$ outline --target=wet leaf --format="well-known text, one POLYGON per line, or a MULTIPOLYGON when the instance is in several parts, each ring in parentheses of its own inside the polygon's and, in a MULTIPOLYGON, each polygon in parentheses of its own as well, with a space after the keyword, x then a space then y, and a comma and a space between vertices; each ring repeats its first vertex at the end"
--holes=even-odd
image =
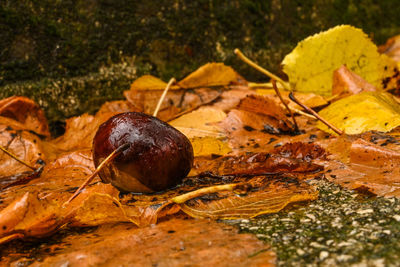
MULTIPOLYGON (((167 83, 158 78, 151 75, 144 75, 136 80, 132 83, 130 89, 133 90, 143 91, 152 90, 164 90, 167 85, 167 83)), ((172 85, 170 89, 171 90, 180 89, 177 85, 172 85)))
POLYGON ((312 163, 311 160, 323 157, 325 152, 321 147, 310 144, 298 143, 295 145, 285 145, 282 149, 278 149, 273 153, 264 153, 266 152, 252 153, 249 152, 235 156, 230 156, 220 157, 212 160, 201 158, 195 159, 194 167, 191 172, 191 175, 199 174, 204 172, 216 175, 234 175, 250 176, 277 173, 283 173, 288 172, 292 173, 299 172, 313 172, 322 170, 322 166, 312 163))
MULTIPOLYGON (((378 92, 365 92, 359 94, 346 97, 333 103, 326 108, 320 111, 319 114, 328 121, 338 128, 342 130, 347 134, 357 134, 373 130, 387 132, 400 125, 400 106, 390 94, 378 92)), ((318 127, 326 132, 333 133, 326 126, 319 122, 318 127)))
POLYGON ((332 95, 332 77, 333 71, 344 64, 352 71, 379 89, 396 88, 395 82, 398 71, 395 62, 386 56, 378 53, 377 48, 366 35, 359 29, 346 25, 341 25, 307 38, 299 43, 295 49, 288 55, 284 59, 282 63, 284 72, 288 75, 290 84, 293 90, 301 92, 311 92, 323 95, 332 95))
POLYGON ((104 103, 96 114, 96 116, 100 116, 107 113, 119 113, 128 112, 137 111, 133 105, 127 101, 121 100, 117 101, 113 101, 104 103))
MULTIPOLYGON (((41 162, 47 160, 43 143, 38 136, 28 131, 15 130, 9 126, 4 125, 0 125, 0 145, 31 166, 35 167, 39 167, 41 162)), ((31 169, 12 158, 4 152, 0 150, 0 180, 6 177, 33 171, 31 169)))
POLYGON ((29 130, 34 132, 37 134, 48 137, 50 136, 49 128, 47 122, 47 120, 42 109, 33 101, 26 97, 18 96, 15 96, 0 100, 0 116, 9 118, 14 120, 24 125, 24 130, 29 130))
MULTIPOLYGON (((181 205, 181 209, 190 216, 197 218, 228 219, 251 218, 264 214, 275 213, 281 210, 289 204, 294 202, 314 200, 318 197, 318 192, 307 184, 297 181, 289 179, 285 180, 284 178, 280 180, 268 179, 263 178, 254 192, 251 191, 243 195, 238 195, 234 193, 228 194, 219 194, 215 195, 210 199, 203 197, 195 200, 191 200, 181 205)), ((253 182, 249 181, 250 185, 253 182)))
POLYGON ((373 92, 378 91, 376 87, 367 82, 360 76, 351 71, 344 65, 339 68, 333 72, 333 76, 332 93, 333 95, 356 94, 363 92, 373 92))
POLYGON ((14 234, 17 233, 26 237, 39 237, 49 235, 58 228, 65 224, 66 220, 61 214, 61 208, 46 200, 39 199, 37 194, 29 193, 25 193, 21 198, 17 199, 6 208, 0 212, 0 243, 11 240, 7 236, 17 237, 21 237, 14 234))
POLYGON ((223 137, 224 135, 221 128, 217 123, 220 122, 226 118, 226 113, 218 109, 206 107, 199 108, 201 109, 193 111, 178 118, 168 123, 183 133, 189 138, 198 137, 207 137, 205 136, 214 137, 223 137))
POLYGON ((225 155, 232 151, 232 150, 227 142, 226 138, 222 139, 223 138, 207 137, 195 137, 189 140, 191 141, 193 148, 195 158, 196 157, 206 156, 217 155, 221 155, 219 156, 225 155))
POLYGON ((397 35, 393 37, 389 38, 385 44, 378 47, 378 51, 385 54, 397 62, 400 62, 400 35, 397 35))
MULTIPOLYGON (((141 229, 129 224, 105 225, 87 232, 78 232, 58 239, 54 239, 48 243, 41 245, 36 253, 25 256, 30 259, 32 266, 51 266, 67 264, 71 266, 102 265, 106 263, 113 266, 123 263, 127 265, 150 266, 156 263, 161 266, 181 266, 198 262, 206 265, 217 266, 247 265, 252 266, 274 266, 276 259, 274 252, 266 244, 250 234, 238 234, 238 230, 231 226, 207 220, 200 220, 174 219, 141 229), (133 251, 142 253, 129 253, 133 251)), ((20 265, 25 263, 26 257, 15 257, 14 248, 8 247, 1 261, 11 265, 20 265)))
POLYGON ((80 116, 71 118, 66 121, 66 129, 64 135, 52 140, 51 143, 56 146, 60 149, 65 151, 69 151, 88 148, 92 147, 93 138, 99 126, 104 122, 117 113, 99 113, 98 115, 94 116, 88 114, 84 114, 80 116))
MULTIPOLYGON (((298 92, 297 94, 296 92, 296 98, 302 103, 311 108, 313 108, 323 106, 328 104, 327 100, 322 96, 317 94, 311 93, 302 93, 298 92)), ((277 102, 278 101, 278 97, 274 89, 260 89, 256 89, 257 94, 267 96, 271 96, 275 98, 277 102)), ((290 92, 281 90, 280 92, 283 98, 290 108, 294 108, 296 109, 300 107, 292 101, 290 100, 288 96, 290 92)), ((272 84, 271 87, 272 88, 272 84)))
POLYGON ((222 63, 208 63, 186 77, 182 81, 178 82, 178 85, 183 88, 209 87, 218 86, 226 86, 232 84, 236 84, 243 83, 246 81, 230 67, 226 66, 222 63))
POLYGON ((222 128, 229 139, 229 143, 232 148, 241 150, 246 147, 246 151, 257 151, 261 147, 261 151, 265 151, 267 145, 279 139, 277 135, 295 133, 292 127, 292 123, 285 114, 284 110, 274 98, 270 96, 257 96, 251 95, 241 100, 241 101, 237 108, 231 110, 223 121, 219 124, 222 128))

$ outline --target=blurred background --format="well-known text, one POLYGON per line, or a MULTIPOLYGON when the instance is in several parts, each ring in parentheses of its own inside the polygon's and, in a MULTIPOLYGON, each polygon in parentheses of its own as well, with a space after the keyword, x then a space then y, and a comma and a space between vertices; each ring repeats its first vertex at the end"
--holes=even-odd
POLYGON ((238 48, 265 68, 280 74, 279 65, 284 56, 294 48, 297 42, 310 35, 340 24, 350 24, 364 30, 376 44, 382 44, 390 37, 400 33, 400 3, 396 1, 367 0, 363 1, 345 0, 273 0, 269 1, 247 0, 149 0, 145 1, 121 0, 1 0, 0 5, 0 98, 16 95, 24 95, 32 98, 44 108, 52 126, 60 124, 68 117, 94 111, 105 101, 123 98, 122 92, 128 89, 133 80, 144 74, 152 74, 166 81, 172 77, 180 79, 207 62, 222 62, 231 66, 248 80, 265 82, 266 78, 247 66, 235 57, 233 49, 238 48))

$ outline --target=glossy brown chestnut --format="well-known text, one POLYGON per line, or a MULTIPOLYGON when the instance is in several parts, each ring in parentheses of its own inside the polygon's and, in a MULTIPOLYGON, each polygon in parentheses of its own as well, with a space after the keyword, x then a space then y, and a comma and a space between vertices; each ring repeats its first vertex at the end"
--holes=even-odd
POLYGON ((110 183, 121 191, 132 192, 151 192, 164 190, 174 186, 180 182, 188 175, 193 163, 193 148, 186 136, 168 124, 152 116, 136 112, 129 112, 116 115, 112 117, 100 126, 94 138, 93 145, 93 158, 96 167, 113 151, 122 145, 127 143, 131 145, 119 155, 109 164, 100 171, 99 175, 103 182, 110 183))

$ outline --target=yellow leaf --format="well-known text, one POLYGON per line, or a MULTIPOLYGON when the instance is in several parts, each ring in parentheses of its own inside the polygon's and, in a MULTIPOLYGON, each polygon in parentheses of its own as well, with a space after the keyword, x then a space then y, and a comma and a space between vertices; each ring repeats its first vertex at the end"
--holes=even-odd
MULTIPOLYGON (((347 134, 357 134, 372 130, 387 132, 400 125, 400 106, 390 94, 379 92, 364 92, 359 94, 350 96, 337 101, 319 112, 320 115, 335 126, 342 130, 347 134)), ((326 126, 319 122, 318 123, 318 128, 333 133, 326 126)))
POLYGON ((228 85, 235 82, 238 82, 244 79, 230 67, 226 66, 222 63, 209 63, 204 65, 178 83, 178 85, 184 88, 206 87, 213 86, 221 86, 228 85))
POLYGON ((226 118, 226 113, 219 109, 204 107, 206 108, 201 108, 190 113, 184 115, 168 123, 183 133, 189 138, 198 137, 212 136, 217 137, 223 137, 224 135, 221 129, 216 124, 226 118))
POLYGON ((193 148, 195 157, 200 156, 208 156, 213 154, 218 155, 225 155, 232 151, 230 147, 227 142, 223 141, 221 138, 209 137, 195 137, 189 140, 191 141, 193 148))
MULTIPOLYGON (((142 76, 136 80, 131 84, 131 90, 164 90, 167 85, 167 83, 166 83, 160 79, 151 75, 145 75, 143 76, 142 76)), ((177 86, 172 86, 171 85, 170 90, 179 89, 181 89, 177 86)))
POLYGON ((312 92, 324 95, 332 95, 332 75, 334 70, 345 64, 347 68, 354 72, 379 89, 387 89, 388 83, 397 71, 395 62, 385 55, 378 54, 377 48, 362 30, 353 27, 348 25, 341 25, 326 31, 307 38, 299 43, 293 51, 285 57, 282 63, 284 72, 288 75, 290 84, 293 90, 301 92, 312 92))

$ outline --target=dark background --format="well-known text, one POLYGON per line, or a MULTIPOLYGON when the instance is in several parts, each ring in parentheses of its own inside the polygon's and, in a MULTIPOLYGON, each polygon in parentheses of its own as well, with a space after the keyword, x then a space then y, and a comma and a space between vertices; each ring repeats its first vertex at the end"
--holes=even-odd
POLYGON ((36 100, 45 110, 51 122, 61 121, 65 118, 85 112, 94 112, 105 100, 122 99, 122 93, 136 77, 149 73, 167 80, 173 76, 180 79, 200 66, 210 61, 222 61, 234 68, 248 80, 261 81, 266 79, 237 59, 231 51, 237 47, 260 64, 275 73, 279 73, 279 64, 285 55, 293 49, 297 42, 310 35, 340 24, 350 24, 363 29, 378 44, 384 43, 387 38, 400 33, 400 9, 398 1, 302 0, 244 1, 228 0, 196 0, 167 1, 163 0, 132 1, 122 0, 39 0, 35 1, 17 0, 1 0, 0 5, 0 98, 15 95, 26 95, 36 100))

